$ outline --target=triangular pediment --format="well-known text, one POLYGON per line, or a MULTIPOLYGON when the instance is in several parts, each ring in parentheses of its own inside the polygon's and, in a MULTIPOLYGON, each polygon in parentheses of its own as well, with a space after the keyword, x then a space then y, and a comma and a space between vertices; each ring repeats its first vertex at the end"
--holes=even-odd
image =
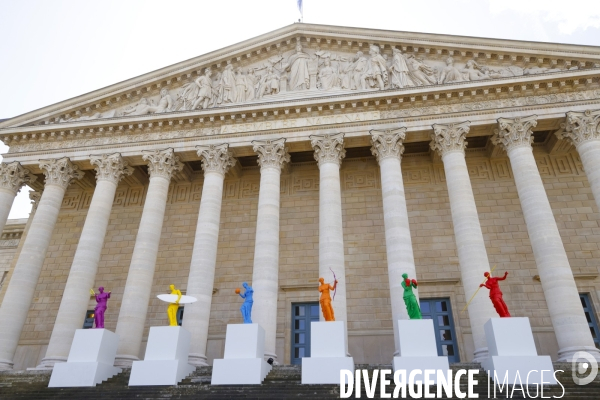
POLYGON ((426 93, 450 85, 454 88, 479 82, 493 82, 500 79, 522 79, 549 74, 600 68, 600 47, 554 44, 342 27, 297 23, 243 42, 68 100, 0 122, 0 129, 40 125, 71 126, 86 121, 120 118, 127 119, 155 114, 177 113, 181 115, 214 109, 243 108, 252 109, 264 104, 344 96, 363 92, 394 91, 426 93))

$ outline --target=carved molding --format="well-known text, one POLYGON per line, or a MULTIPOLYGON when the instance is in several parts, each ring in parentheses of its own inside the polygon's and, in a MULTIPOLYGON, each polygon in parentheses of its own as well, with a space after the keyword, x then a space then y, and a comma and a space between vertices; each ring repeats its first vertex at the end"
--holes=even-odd
POLYGON ((98 181, 103 180, 107 180, 117 184, 125 176, 131 175, 134 171, 134 168, 128 165, 128 162, 123 160, 119 152, 109 155, 105 154, 101 155, 94 155, 90 156, 90 163, 95 166, 96 174, 96 178, 98 181))
POLYGON ((464 153, 467 143, 465 139, 470 129, 470 121, 466 121, 458 124, 433 124, 433 132, 431 136, 430 148, 438 153, 442 157, 446 154, 452 152, 459 152, 464 153))
POLYGON ((327 134, 323 135, 313 135, 309 136, 311 140, 311 145, 314 150, 314 157, 317 162, 319 167, 325 163, 336 163, 338 166, 341 165, 341 160, 345 157, 344 140, 344 134, 342 133, 331 135, 327 134))
POLYGON ((499 128, 494 131, 495 132, 491 139, 493 144, 502 146, 507 151, 519 147, 530 147, 533 142, 533 137, 531 129, 537 125, 537 115, 533 115, 528 117, 511 119, 509 118, 501 118, 497 119, 499 128))
POLYGON ((204 146, 196 146, 198 156, 201 157, 202 163, 202 168, 205 173, 210 172, 215 172, 224 176, 228 171, 232 167, 236 164, 237 160, 234 158, 232 153, 228 151, 229 144, 224 144, 204 146))
POLYGON ((32 206, 31 213, 33 215, 37 209, 43 193, 43 191, 30 191, 29 193, 29 197, 31 201, 32 206))
POLYGON ((402 143, 406 136, 407 127, 403 127, 396 129, 383 131, 371 130, 371 145, 372 143, 371 152, 377 158, 378 164, 382 160, 388 157, 394 157, 400 159, 400 158, 404 151, 404 147, 402 143))
POLYGON ((276 140, 256 141, 252 141, 253 147, 253 151, 258 154, 258 162, 261 168, 274 168, 281 169, 283 164, 290 161, 290 156, 285 145, 285 138, 281 138, 276 140))
POLYGON ((566 123, 561 124, 562 130, 556 132, 556 136, 560 139, 565 139, 576 147, 582 143, 591 140, 596 140, 600 139, 600 110, 587 110, 583 112, 575 112, 571 111, 566 113, 566 123))
POLYGON ((84 176, 84 172, 80 170, 78 166, 73 164, 67 156, 59 159, 54 159, 40 160, 39 167, 43 170, 45 177, 45 185, 56 185, 61 187, 66 190, 72 181, 76 179, 80 179, 84 176))
POLYGON ((170 181, 173 174, 177 171, 181 171, 184 165, 179 161, 179 157, 175 155, 173 148, 162 150, 142 151, 142 159, 148 162, 148 169, 150 178, 157 177, 161 177, 170 181))
POLYGON ((11 163, 0 163, 0 188, 7 189, 17 194, 24 185, 35 182, 37 177, 31 173, 28 169, 23 167, 20 163, 15 161, 11 163))

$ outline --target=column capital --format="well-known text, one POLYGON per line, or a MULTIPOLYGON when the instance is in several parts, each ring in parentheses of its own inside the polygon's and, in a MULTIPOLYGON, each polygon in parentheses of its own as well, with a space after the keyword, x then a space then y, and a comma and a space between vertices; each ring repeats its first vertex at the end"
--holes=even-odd
POLYGON ((404 151, 404 147, 402 143, 406 136, 406 126, 394 129, 389 129, 384 131, 370 130, 372 147, 371 148, 372 154, 376 157, 378 162, 386 158, 391 157, 400 158, 404 151))
POLYGON ((537 114, 522 118, 498 118, 498 129, 495 129, 494 134, 491 139, 493 144, 502 146, 507 151, 519 147, 531 147, 531 143, 533 142, 533 137, 531 129, 537 125, 537 114))
POLYGON ((571 111, 566 113, 566 123, 562 123, 561 126, 562 130, 556 132, 556 136, 560 139, 565 139, 576 147, 582 143, 587 141, 600 139, 600 110, 587 110, 583 112, 575 112, 571 111))
POLYGON ((0 163, 0 188, 8 189, 17 194, 22 187, 27 184, 35 181, 37 177, 31 173, 28 169, 23 167, 20 163, 15 161, 11 163, 0 163))
POLYGON ((142 159, 148 163, 150 177, 161 177, 170 180, 174 172, 183 170, 183 164, 179 161, 179 157, 174 154, 174 150, 171 148, 167 149, 161 150, 143 151, 142 159))
POLYGON ((334 163, 339 166, 342 160, 345 156, 344 142, 343 140, 344 136, 343 132, 331 135, 327 134, 321 135, 313 135, 309 136, 311 140, 311 145, 314 150, 314 157, 317 162, 319 167, 325 163, 334 163))
POLYGON ((201 146, 196 146, 198 156, 201 157, 202 163, 202 168, 205 173, 210 172, 215 172, 224 176, 228 171, 230 167, 234 166, 237 161, 233 156, 233 155, 228 149, 229 145, 224 143, 224 144, 201 146))
POLYGON ((133 167, 129 166, 127 161, 123 160, 120 153, 115 153, 113 154, 91 155, 90 158, 90 163, 95 166, 96 174, 96 178, 98 181, 105 180, 112 182, 116 184, 125 176, 131 175, 134 171, 133 167))
POLYGON ((258 162, 261 168, 261 169, 269 167, 274 168, 281 169, 283 163, 290 161, 290 156, 285 145, 285 138, 281 138, 276 140, 256 141, 252 141, 253 147, 253 151, 258 154, 258 162))
POLYGON ((67 156, 59 159, 52 159, 40 160, 40 167, 43 171, 45 176, 45 185, 54 185, 59 186, 66 190, 72 181, 76 179, 80 179, 84 176, 84 172, 80 170, 78 166, 73 164, 67 156))
POLYGON ((467 143, 465 139, 470 129, 470 121, 466 121, 458 124, 433 124, 433 132, 431 136, 430 148, 438 153, 442 157, 446 154, 452 152, 459 152, 464 153, 467 143))

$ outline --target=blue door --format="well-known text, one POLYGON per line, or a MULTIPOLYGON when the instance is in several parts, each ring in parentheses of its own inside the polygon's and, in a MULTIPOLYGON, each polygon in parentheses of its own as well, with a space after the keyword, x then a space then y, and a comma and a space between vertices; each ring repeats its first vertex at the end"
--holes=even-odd
POLYGON ((301 357, 310 357, 310 326, 312 321, 319 321, 319 302, 311 302, 309 303, 292 303, 292 321, 291 338, 292 342, 291 347, 291 364, 301 364, 301 357))
POLYGON ((596 347, 600 349, 600 334, 598 325, 592 305, 588 294, 580 294, 581 301, 584 311, 590 330, 592 336, 596 347))
POLYGON ((451 309, 450 301, 447 297, 440 299, 420 299, 420 306, 423 319, 432 319, 436 338, 436 342, 439 356, 448 356, 448 362, 453 363, 460 362, 454 326, 451 309))

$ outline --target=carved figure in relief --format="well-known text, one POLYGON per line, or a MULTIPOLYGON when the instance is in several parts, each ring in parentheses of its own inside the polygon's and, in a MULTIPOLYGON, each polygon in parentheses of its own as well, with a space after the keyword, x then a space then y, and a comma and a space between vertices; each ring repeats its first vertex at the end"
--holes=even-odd
POLYGON ((503 295, 500 289, 498 282, 506 279, 508 272, 505 272, 504 277, 491 277, 490 272, 485 272, 484 275, 487 279, 484 283, 480 284, 480 287, 487 287, 490 291, 489 295, 495 309, 500 317, 509 317, 511 316, 505 303, 503 299, 503 295))
POLYGON ((412 81, 418 86, 429 85, 437 83, 435 76, 435 71, 429 66, 425 64, 422 60, 418 59, 412 54, 406 58, 407 64, 409 71, 409 76, 412 81))
POLYGON ((393 48, 393 59, 392 64, 390 69, 391 73, 391 88, 402 88, 415 85, 412 81, 409 76, 409 69, 405 58, 401 51, 397 48, 393 48))
MULTIPOLYGON (((559 68, 554 68, 536 67, 532 67, 530 68, 526 68, 522 71, 524 75, 539 74, 544 73, 559 72, 563 70, 559 68)), ((574 69, 578 69, 576 66, 574 69)))
POLYGON ((247 78, 242 72, 242 68, 237 68, 237 74, 235 77, 235 94, 234 103, 240 103, 246 101, 247 91, 248 87, 247 78))
POLYGON ((197 97, 192 105, 191 110, 195 109, 201 105, 203 109, 207 109, 213 94, 212 82, 211 78, 212 72, 210 68, 205 68, 205 74, 199 77, 195 80, 195 84, 198 86, 197 97))
POLYGON ((336 69, 331 66, 331 61, 329 57, 327 57, 324 62, 324 66, 319 70, 318 77, 319 81, 318 85, 319 89, 324 90, 329 90, 339 86, 339 77, 336 69))
POLYGON ((334 311, 331 302, 330 291, 335 290, 338 282, 337 280, 334 281, 334 285, 332 287, 329 283, 324 283, 324 278, 320 277, 319 280, 320 284, 318 289, 321 294, 320 298, 320 302, 321 308, 325 321, 335 321, 334 311))
POLYGON ((304 90, 309 89, 310 75, 309 77, 308 63, 310 59, 309 55, 303 51, 300 42, 296 46, 296 53, 291 55, 288 60, 287 64, 283 65, 285 70, 289 71, 289 84, 290 90, 304 90))
POLYGON ((481 71, 479 66, 474 60, 470 60, 466 62, 466 67, 462 70, 464 79, 468 81, 475 81, 488 79, 491 77, 481 71))
POLYGON ((247 85, 246 100, 248 101, 253 100, 256 98, 256 94, 260 80, 260 77, 256 75, 254 69, 250 69, 247 75, 246 74, 247 85))
POLYGON ((524 71, 523 68, 516 66, 512 66, 497 68, 486 66, 480 66, 480 70, 484 73, 488 75, 492 78, 498 78, 518 76, 522 76, 524 71))
POLYGON ((260 99, 265 95, 270 95, 279 93, 279 87, 280 75, 276 72, 272 66, 268 66, 265 76, 261 80, 258 94, 260 99))
POLYGON ((463 78, 461 72, 454 65, 454 61, 452 57, 448 57, 446 60, 446 66, 441 72, 438 82, 439 84, 457 82, 462 82, 463 78))
POLYGON ((142 115, 151 113, 152 106, 149 105, 147 98, 146 99, 145 97, 140 99, 138 103, 123 110, 123 114, 124 116, 131 115, 142 115))
POLYGON ((361 89, 366 89, 366 74, 368 67, 367 60, 361 51, 358 51, 354 59, 352 64, 346 69, 350 75, 350 89, 354 90, 361 89))
POLYGON ((409 319, 422 319, 422 316, 419 304, 414 293, 413 292, 413 288, 417 288, 418 285, 416 279, 409 279, 407 273, 402 274, 403 280, 401 283, 401 285, 404 290, 403 295, 403 299, 405 303, 409 317, 409 319))
POLYGON ((369 53, 371 57, 369 65, 368 78, 374 82, 371 86, 377 85, 381 91, 384 89, 388 82, 388 76, 387 65, 386 60, 381 56, 379 46, 375 45, 371 45, 369 53))
POLYGON ((111 292, 104 292, 104 287, 99 287, 98 289, 99 293, 95 293, 91 288, 90 293, 95 296, 95 301, 96 299, 97 304, 94 310, 95 327, 100 329, 104 328, 104 314, 107 308, 107 303, 110 298, 111 292))
POLYGON ((235 101, 236 91, 236 78, 233 69, 233 65, 228 64, 225 68, 222 74, 220 81, 218 96, 218 104, 227 103, 231 103, 235 101))

